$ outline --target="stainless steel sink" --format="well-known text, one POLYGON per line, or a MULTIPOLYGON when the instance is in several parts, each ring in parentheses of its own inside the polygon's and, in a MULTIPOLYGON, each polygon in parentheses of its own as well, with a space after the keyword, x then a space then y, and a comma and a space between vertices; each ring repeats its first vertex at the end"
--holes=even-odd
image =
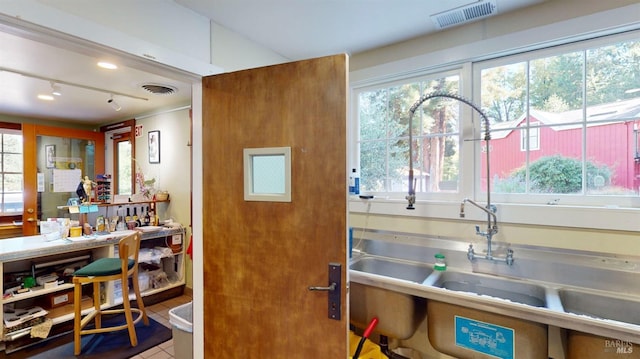
POLYGON ((534 284, 520 281, 475 274, 449 271, 441 272, 440 277, 434 282, 434 286, 454 291, 467 292, 504 299, 514 302, 539 307, 546 307, 545 287, 534 284))
POLYGON ((421 283, 434 271, 431 267, 417 263, 408 261, 385 259, 374 257, 364 257, 350 265, 350 269, 357 271, 384 276, 413 282, 421 283))
POLYGON ((640 325, 640 299, 636 300, 623 298, 618 295, 607 295, 571 289, 560 289, 559 294, 563 306, 566 312, 603 319, 614 320, 622 322, 640 325))
MULTIPOLYGON (((408 339, 413 335, 426 315, 426 299, 407 294, 367 285, 352 282, 350 289, 350 322, 358 327, 364 328, 372 317, 378 317, 380 321, 376 329, 379 333, 398 339, 408 339)), ((365 256, 350 264, 350 270, 406 281, 421 283, 433 272, 431 267, 417 262, 369 256, 365 256)))

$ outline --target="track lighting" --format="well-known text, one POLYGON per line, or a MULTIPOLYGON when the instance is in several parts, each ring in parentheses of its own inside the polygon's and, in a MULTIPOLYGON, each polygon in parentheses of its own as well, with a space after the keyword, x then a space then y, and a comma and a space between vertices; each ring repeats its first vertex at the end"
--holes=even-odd
MULTIPOLYGON (((100 88, 77 83, 70 82, 58 79, 45 77, 35 74, 0 66, 0 72, 7 72, 27 77, 41 80, 49 82, 51 85, 51 95, 60 96, 62 94, 60 85, 70 86, 103 93, 110 94, 111 98, 115 95, 143 101, 147 101, 150 99, 147 98, 125 93, 113 91, 109 89, 100 88)), ((120 106, 111 99, 111 101, 107 101, 114 109, 119 108, 115 111, 121 110, 120 106), (114 102, 115 106, 110 103, 114 102)), ((48 96, 52 98, 47 100, 53 99, 53 96, 48 96)))
POLYGON ((61 86, 56 84, 55 82, 50 82, 52 91, 51 94, 55 96, 60 96, 62 95, 61 86))
POLYGON ((115 111, 119 111, 121 110, 121 106, 113 99, 113 95, 111 95, 107 102, 115 111))

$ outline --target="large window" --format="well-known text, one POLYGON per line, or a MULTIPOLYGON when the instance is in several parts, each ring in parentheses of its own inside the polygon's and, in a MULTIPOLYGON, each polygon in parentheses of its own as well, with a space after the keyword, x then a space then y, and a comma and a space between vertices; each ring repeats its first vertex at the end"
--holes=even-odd
POLYGON ((414 173, 417 192, 430 192, 457 191, 459 168, 459 145, 458 104, 445 98, 435 98, 423 103, 416 111, 412 119, 412 130, 413 142, 409 144, 410 107, 423 95, 435 91, 443 91, 455 94, 459 93, 459 74, 435 75, 429 78, 408 80, 359 90, 357 94, 357 100, 359 127, 359 160, 361 176, 361 191, 371 193, 408 192, 409 145, 412 146, 414 173))
POLYGON ((640 194, 640 68, 640 33, 616 35, 467 64, 474 71, 425 75, 354 89, 358 129, 358 158, 361 180, 361 191, 397 198, 403 198, 408 189, 409 145, 412 149, 416 192, 426 198, 435 193, 454 193, 456 199, 466 196, 482 198, 488 184, 497 201, 532 203, 602 203, 625 204, 640 194), (462 93, 462 82, 475 84, 469 92, 472 102, 480 106, 489 119, 491 136, 490 147, 476 135, 484 130, 479 120, 470 125, 467 120, 458 121, 463 107, 456 101, 445 99, 433 99, 422 104, 413 117, 413 143, 409 143, 409 109, 422 95, 435 91, 462 93), (489 148, 490 171, 487 179, 486 149, 489 148), (466 125, 474 127, 468 135, 465 131, 466 125))
MULTIPOLYGON (((573 202, 589 196, 595 197, 637 196, 640 185, 640 161, 636 160, 635 133, 640 124, 640 37, 623 39, 619 36, 571 45, 476 64, 474 70, 480 82, 478 98, 484 111, 488 114, 495 133, 492 137, 490 163, 492 192, 508 194, 551 195, 573 202)), ((486 161, 482 161, 482 167, 486 168, 486 161)))
POLYGON ((2 160, 1 165, 2 167, 0 173, 1 195, 0 199, 1 205, 1 214, 6 215, 12 215, 21 214, 23 210, 23 175, 22 136, 19 130, 0 129, 1 155, 2 160))

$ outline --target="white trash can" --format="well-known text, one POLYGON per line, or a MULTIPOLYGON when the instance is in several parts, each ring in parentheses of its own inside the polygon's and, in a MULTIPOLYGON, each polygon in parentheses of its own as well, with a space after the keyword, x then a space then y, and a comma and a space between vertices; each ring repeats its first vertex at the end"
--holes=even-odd
POLYGON ((173 308, 169 312, 170 317, 169 320, 172 326, 172 330, 174 345, 174 352, 175 358, 186 359, 193 358, 193 326, 192 319, 193 315, 192 302, 190 302, 173 308))

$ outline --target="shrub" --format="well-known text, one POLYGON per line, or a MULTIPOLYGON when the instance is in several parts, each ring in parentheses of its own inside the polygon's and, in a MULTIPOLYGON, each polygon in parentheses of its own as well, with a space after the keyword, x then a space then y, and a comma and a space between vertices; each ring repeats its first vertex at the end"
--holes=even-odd
MULTIPOLYGON (((539 193, 578 193, 582 191, 582 161, 558 155, 543 157, 532 163, 529 168, 530 184, 530 192, 539 193)), ((611 170, 605 165, 599 166, 587 161, 586 166, 587 184, 587 188, 591 189, 609 185, 611 178, 611 170), (604 182, 597 185, 596 187, 596 182, 604 182)), ((509 189, 524 189, 524 186, 514 186, 514 183, 525 184, 526 168, 523 167, 513 171, 509 178, 505 179, 500 187, 506 191, 503 192, 510 192, 509 189)))

